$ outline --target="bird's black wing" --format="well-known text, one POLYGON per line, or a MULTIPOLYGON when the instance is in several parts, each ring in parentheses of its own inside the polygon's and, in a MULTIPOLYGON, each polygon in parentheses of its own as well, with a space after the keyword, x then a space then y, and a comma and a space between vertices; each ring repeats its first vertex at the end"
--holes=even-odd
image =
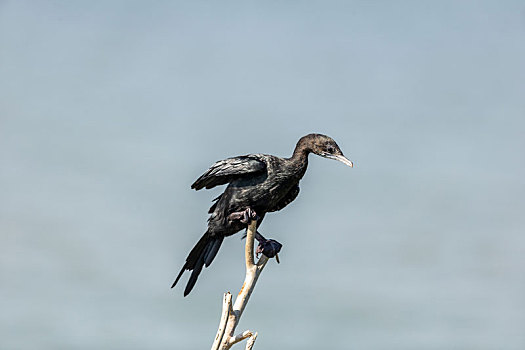
POLYGON ((274 207, 267 211, 269 212, 273 212, 278 211, 282 209, 292 202, 294 200, 295 200, 299 193, 300 189, 298 184, 297 184, 289 190, 285 197, 278 202, 274 207))
POLYGON ((257 155, 247 155, 245 156, 234 157, 219 161, 214 164, 190 186, 192 189, 199 190, 203 188, 209 189, 219 185, 222 185, 230 182, 234 179, 242 177, 246 175, 266 171, 266 163, 257 155))

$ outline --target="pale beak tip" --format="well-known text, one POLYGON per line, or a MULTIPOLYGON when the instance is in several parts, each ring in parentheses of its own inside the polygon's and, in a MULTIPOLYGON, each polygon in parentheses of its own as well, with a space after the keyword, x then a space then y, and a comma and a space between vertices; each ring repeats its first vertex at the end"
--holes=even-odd
POLYGON ((352 168, 354 167, 354 163, 347 158, 343 156, 341 160, 342 162, 352 168))
POLYGON ((332 155, 327 154, 323 155, 323 156, 330 159, 334 159, 339 161, 350 167, 354 168, 354 163, 347 158, 343 155, 342 154, 338 155, 332 155))

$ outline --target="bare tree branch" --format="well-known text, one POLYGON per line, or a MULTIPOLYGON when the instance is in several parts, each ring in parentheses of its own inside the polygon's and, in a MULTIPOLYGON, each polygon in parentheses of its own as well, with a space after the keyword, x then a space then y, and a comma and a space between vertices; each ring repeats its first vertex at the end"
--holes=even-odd
POLYGON ((245 254, 246 274, 244 283, 232 307, 232 295, 228 292, 224 294, 222 314, 217 334, 211 349, 214 350, 228 350, 235 344, 245 339, 248 339, 245 349, 249 350, 252 349, 258 333, 247 330, 235 336, 234 333, 243 312, 255 287, 257 281, 260 274, 268 262, 268 258, 263 254, 259 260, 255 264, 254 255, 254 239, 256 231, 256 220, 252 220, 248 226, 245 249, 245 254))
POLYGON ((241 341, 250 337, 252 337, 253 333, 251 331, 247 330, 242 333, 230 338, 229 342, 230 346, 235 344, 241 341))
POLYGON ((248 340, 246 346, 245 350, 250 350, 252 349, 258 334, 256 331, 248 340))
POLYGON ((217 349, 219 345, 220 344, 224 334, 227 321, 232 309, 232 297, 231 293, 228 292, 224 294, 223 299, 223 305, 222 314, 219 326, 214 342, 212 346, 212 349, 217 349))

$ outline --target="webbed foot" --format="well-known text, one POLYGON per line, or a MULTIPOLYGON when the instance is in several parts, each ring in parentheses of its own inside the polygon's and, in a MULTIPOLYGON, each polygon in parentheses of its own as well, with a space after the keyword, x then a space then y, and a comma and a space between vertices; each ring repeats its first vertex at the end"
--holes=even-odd
POLYGON ((249 208, 246 209, 246 210, 238 212, 231 213, 227 218, 231 221, 238 220, 242 223, 247 224, 252 220, 257 220, 258 218, 257 214, 256 213, 253 209, 249 208))
POLYGON ((272 239, 266 239, 257 231, 255 237, 259 243, 259 244, 256 250, 256 255, 258 259, 261 253, 265 255, 266 257, 271 258, 275 257, 277 262, 280 263, 278 255, 282 247, 282 244, 272 239))

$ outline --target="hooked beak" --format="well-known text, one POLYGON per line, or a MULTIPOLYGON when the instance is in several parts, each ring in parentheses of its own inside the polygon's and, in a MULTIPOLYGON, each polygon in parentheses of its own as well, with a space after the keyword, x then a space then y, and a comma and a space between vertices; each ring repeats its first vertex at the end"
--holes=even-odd
POLYGON ((341 155, 333 155, 328 153, 324 153, 322 156, 326 158, 331 159, 337 160, 341 162, 350 167, 353 167, 353 162, 346 158, 345 156, 341 155))

